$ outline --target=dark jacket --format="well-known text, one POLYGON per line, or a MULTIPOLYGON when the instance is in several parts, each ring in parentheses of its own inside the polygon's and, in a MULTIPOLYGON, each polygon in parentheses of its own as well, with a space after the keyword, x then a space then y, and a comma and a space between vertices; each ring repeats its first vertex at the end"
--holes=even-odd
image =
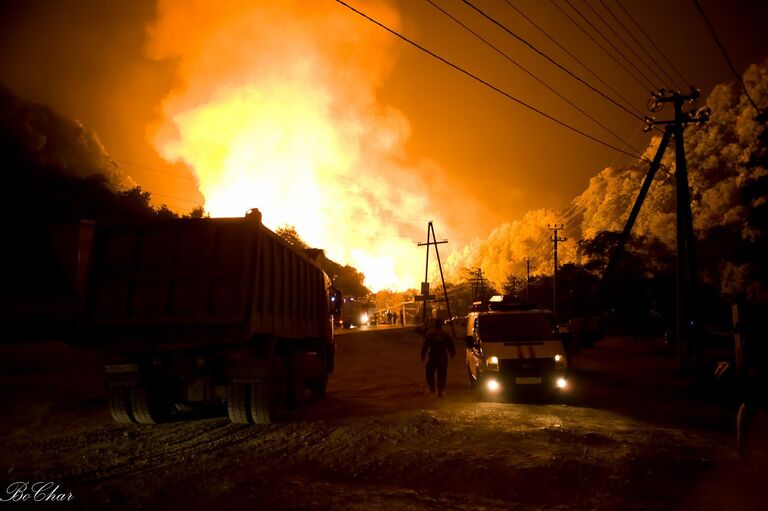
POLYGON ((455 346, 452 337, 446 332, 441 329, 434 328, 427 332, 421 351, 422 360, 428 354, 429 361, 433 362, 444 361, 448 361, 448 353, 451 357, 455 357, 455 346))

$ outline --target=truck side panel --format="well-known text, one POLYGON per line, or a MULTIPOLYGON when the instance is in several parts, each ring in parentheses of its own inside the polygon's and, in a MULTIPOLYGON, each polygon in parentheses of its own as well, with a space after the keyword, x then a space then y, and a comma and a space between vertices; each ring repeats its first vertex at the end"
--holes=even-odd
POLYGON ((84 320, 84 337, 94 342, 107 343, 111 340, 130 342, 149 341, 153 344, 225 342, 249 341, 255 335, 322 338, 325 332, 324 323, 328 313, 323 271, 291 248, 283 240, 257 222, 247 219, 178 220, 137 226, 105 227, 97 230, 94 254, 84 320))
POLYGON ((259 261, 254 279, 255 287, 255 296, 251 318, 251 332, 255 334, 270 334, 280 338, 324 337, 325 323, 329 316, 327 308, 327 292, 325 288, 323 272, 306 259, 291 249, 270 232, 262 232, 261 238, 255 258, 259 261))

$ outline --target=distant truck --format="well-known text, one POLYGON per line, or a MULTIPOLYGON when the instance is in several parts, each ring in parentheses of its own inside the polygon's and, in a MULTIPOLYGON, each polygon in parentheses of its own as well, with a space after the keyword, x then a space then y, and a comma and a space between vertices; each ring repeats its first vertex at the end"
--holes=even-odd
POLYGON ((139 224, 96 227, 84 303, 80 320, 78 343, 103 350, 108 361, 106 371, 111 415, 116 422, 149 424, 163 421, 173 409, 189 410, 202 405, 225 404, 232 423, 265 424, 279 419, 286 407, 301 407, 306 389, 317 396, 325 394, 328 376, 334 370, 333 313, 341 299, 321 269, 263 225, 258 210, 250 210, 245 218, 179 219, 139 224))
POLYGON ((466 359, 467 373, 470 384, 478 389, 482 396, 496 396, 535 389, 555 393, 568 387, 567 375, 568 364, 561 334, 559 334, 551 311, 536 309, 524 305, 498 304, 489 308, 476 304, 471 311, 468 318, 466 345, 466 359))
POLYGON ((357 327, 370 324, 372 319, 375 317, 376 309, 375 303, 370 302, 363 298, 345 297, 343 305, 342 314, 343 324, 344 328, 349 328, 353 326, 357 327))

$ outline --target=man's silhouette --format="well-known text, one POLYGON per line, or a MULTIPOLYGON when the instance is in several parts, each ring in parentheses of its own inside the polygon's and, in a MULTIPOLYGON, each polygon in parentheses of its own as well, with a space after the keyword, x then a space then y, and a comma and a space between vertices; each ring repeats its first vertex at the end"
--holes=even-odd
POLYGON ((431 393, 435 393, 435 371, 437 374, 437 389, 438 397, 442 397, 446 384, 446 380, 448 363, 448 354, 452 359, 455 355, 455 346, 452 338, 442 328, 445 322, 441 319, 435 320, 435 327, 427 332, 421 351, 421 357, 422 361, 426 361, 426 367, 425 369, 426 381, 431 393))

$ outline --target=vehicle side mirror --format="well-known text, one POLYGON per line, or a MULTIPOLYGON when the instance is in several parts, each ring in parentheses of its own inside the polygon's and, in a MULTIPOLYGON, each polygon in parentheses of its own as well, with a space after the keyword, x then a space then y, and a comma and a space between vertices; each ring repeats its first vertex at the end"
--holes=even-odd
POLYGON ((470 349, 474 348, 475 345, 474 340, 472 336, 467 336, 466 339, 466 348, 470 349))

